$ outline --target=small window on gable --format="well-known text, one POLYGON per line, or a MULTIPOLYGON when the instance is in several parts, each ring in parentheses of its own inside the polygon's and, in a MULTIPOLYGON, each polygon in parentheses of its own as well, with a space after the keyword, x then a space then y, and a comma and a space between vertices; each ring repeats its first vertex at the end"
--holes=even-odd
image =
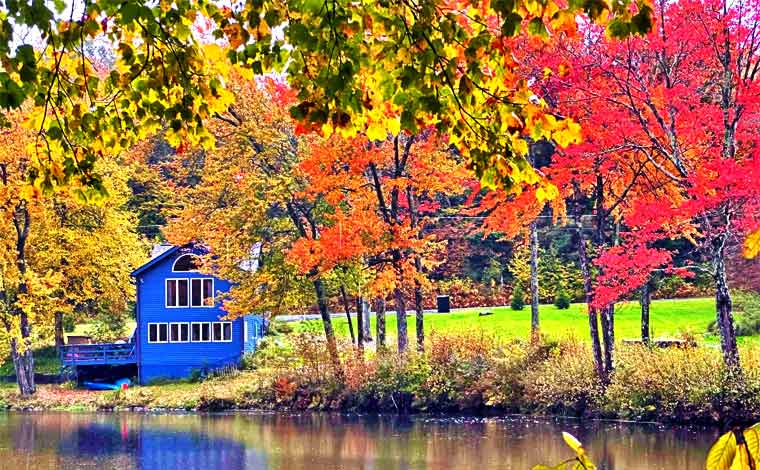
POLYGON ((176 259, 173 266, 172 270, 175 272, 181 272, 194 271, 198 269, 200 263, 198 259, 195 255, 189 254, 185 254, 176 259))

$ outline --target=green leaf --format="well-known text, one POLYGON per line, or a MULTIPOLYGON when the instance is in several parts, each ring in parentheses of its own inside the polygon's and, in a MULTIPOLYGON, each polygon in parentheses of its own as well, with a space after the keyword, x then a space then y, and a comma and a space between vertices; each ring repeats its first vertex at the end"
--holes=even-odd
POLYGON ((139 17, 140 13, 140 6, 133 2, 128 2, 123 4, 120 10, 121 16, 124 23, 129 23, 133 21, 139 17))
POLYGON ((614 38, 624 38, 630 35, 631 31, 631 24, 618 18, 614 18, 607 26, 607 31, 610 36, 614 38))
POLYGON ((509 36, 515 36, 520 30, 520 26, 523 18, 519 14, 515 13, 511 13, 506 15, 502 24, 501 29, 502 34, 509 36))
POLYGON ((653 24, 652 21, 652 9, 649 5, 643 4, 639 6, 639 12, 631 18, 631 28, 632 32, 642 35, 647 34, 652 31, 653 24))
POLYGON ((548 35, 545 25, 542 19, 537 17, 530 20, 527 26, 527 30, 530 34, 543 37, 547 37, 548 35))

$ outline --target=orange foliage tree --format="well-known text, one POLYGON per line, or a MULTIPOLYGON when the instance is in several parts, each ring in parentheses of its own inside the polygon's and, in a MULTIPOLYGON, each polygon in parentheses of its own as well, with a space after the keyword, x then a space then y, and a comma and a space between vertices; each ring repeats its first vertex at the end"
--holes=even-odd
POLYGON ((341 264, 358 262, 369 274, 363 291, 383 302, 392 293, 396 310, 398 351, 404 352, 408 345, 406 310, 408 292, 412 292, 416 315, 417 348, 424 348, 424 327, 423 294, 428 283, 425 273, 440 257, 442 241, 426 231, 430 217, 441 211, 442 196, 464 192, 468 178, 458 157, 435 132, 428 130, 416 135, 401 134, 391 135, 384 140, 370 140, 365 137, 346 139, 335 136, 313 144, 307 157, 300 166, 311 181, 304 195, 310 200, 323 200, 332 206, 325 216, 325 226, 319 238, 305 237, 294 245, 288 254, 305 271, 328 271, 341 264))

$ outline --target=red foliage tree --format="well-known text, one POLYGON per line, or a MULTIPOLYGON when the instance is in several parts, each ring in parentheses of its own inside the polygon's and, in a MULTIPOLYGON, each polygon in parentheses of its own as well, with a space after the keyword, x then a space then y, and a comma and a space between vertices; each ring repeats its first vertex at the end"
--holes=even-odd
POLYGON ((725 362, 732 370, 740 371, 725 264, 728 247, 743 240, 757 225, 760 212, 760 158, 757 154, 757 124, 760 114, 758 95, 760 5, 755 1, 685 0, 675 3, 661 2, 656 5, 657 23, 652 34, 620 41, 608 40, 598 28, 588 27, 582 40, 559 41, 555 50, 545 56, 549 68, 569 67, 568 75, 552 74, 544 84, 558 96, 557 109, 579 121, 584 129, 585 143, 570 148, 561 158, 568 159, 559 188, 572 183, 582 193, 584 187, 593 187, 599 255, 595 262, 599 272, 589 309, 606 309, 615 301, 645 283, 651 270, 671 264, 672 254, 658 247, 657 242, 669 238, 685 237, 694 243, 712 266, 715 287, 717 318, 725 362), (604 218, 611 216, 630 229, 617 243, 607 243, 609 227, 604 218))

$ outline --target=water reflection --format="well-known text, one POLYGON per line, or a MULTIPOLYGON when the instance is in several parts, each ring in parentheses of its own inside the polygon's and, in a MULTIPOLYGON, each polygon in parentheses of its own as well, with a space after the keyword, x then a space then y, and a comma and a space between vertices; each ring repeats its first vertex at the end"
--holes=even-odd
POLYGON ((10 413, 0 415, 0 468, 18 469, 95 468, 182 470, 199 469, 372 469, 530 469, 535 463, 556 463, 570 456, 558 433, 566 429, 581 439, 602 469, 702 469, 707 448, 718 433, 713 430, 613 423, 587 423, 517 418, 411 418, 322 415, 245 414, 207 415, 175 414, 119 414, 10 413))

